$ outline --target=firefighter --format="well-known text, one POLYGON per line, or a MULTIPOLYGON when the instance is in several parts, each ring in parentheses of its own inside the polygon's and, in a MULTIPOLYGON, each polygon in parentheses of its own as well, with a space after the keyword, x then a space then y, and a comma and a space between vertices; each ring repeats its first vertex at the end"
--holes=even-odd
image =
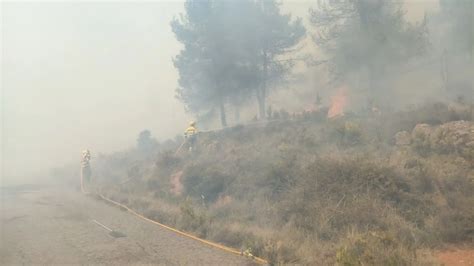
POLYGON ((193 151, 192 150, 196 141, 197 130, 195 121, 191 121, 189 124, 189 127, 185 130, 184 135, 188 144, 189 148, 189 151, 193 151))
POLYGON ((89 181, 91 176, 91 171, 90 164, 91 154, 89 150, 87 149, 82 152, 82 158, 81 162, 83 177, 86 178, 87 181, 89 181))
POLYGON ((87 149, 83 151, 82 154, 82 161, 83 163, 87 163, 88 164, 91 158, 91 155, 89 150, 87 149))

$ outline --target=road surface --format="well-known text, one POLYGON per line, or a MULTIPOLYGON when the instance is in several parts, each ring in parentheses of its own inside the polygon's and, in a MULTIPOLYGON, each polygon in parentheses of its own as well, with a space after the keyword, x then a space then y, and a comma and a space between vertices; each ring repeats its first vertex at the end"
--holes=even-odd
POLYGON ((250 259, 222 251, 199 242, 179 235, 161 227, 142 220, 119 208, 109 205, 90 196, 86 196, 71 189, 56 187, 43 188, 31 186, 1 188, 0 237, 0 265, 37 264, 59 265, 70 264, 100 264, 119 265, 142 264, 175 265, 254 265, 250 259), (95 220, 115 231, 122 233, 124 237, 112 237, 107 230, 96 224, 91 220, 95 220))

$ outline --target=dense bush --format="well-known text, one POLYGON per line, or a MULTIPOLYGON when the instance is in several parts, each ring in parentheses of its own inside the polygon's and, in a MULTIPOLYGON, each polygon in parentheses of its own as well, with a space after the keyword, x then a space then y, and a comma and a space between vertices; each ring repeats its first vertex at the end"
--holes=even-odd
POLYGON ((183 182, 185 193, 184 195, 202 199, 206 202, 214 202, 223 191, 229 186, 233 179, 232 177, 219 171, 214 169, 211 165, 195 165, 186 169, 182 182, 183 182))
POLYGON ((354 265, 391 265, 395 266, 400 265, 409 265, 414 263, 415 259, 414 253, 401 243, 400 243, 396 237, 386 232, 374 231, 369 231, 364 233, 360 233, 350 232, 347 237, 345 237, 344 243, 338 249, 336 255, 336 260, 339 265, 345 265, 349 266, 354 265))

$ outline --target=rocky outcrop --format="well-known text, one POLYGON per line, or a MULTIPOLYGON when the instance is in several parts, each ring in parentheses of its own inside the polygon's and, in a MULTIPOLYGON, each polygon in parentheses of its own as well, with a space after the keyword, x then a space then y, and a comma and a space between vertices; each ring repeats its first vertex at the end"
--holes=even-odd
POLYGON ((440 153, 449 153, 456 152, 460 154, 461 156, 474 159, 474 125, 472 122, 462 121, 456 121, 444 124, 438 127, 431 133, 430 138, 430 144, 432 149, 440 153))
POLYGON ((474 159, 474 123, 467 121, 455 121, 436 126, 431 126, 427 124, 417 124, 410 135, 404 131, 400 132, 395 136, 396 144, 399 145, 407 145, 411 142, 412 147, 417 151, 421 153, 435 152, 443 154, 452 153, 456 153, 465 158, 474 159))

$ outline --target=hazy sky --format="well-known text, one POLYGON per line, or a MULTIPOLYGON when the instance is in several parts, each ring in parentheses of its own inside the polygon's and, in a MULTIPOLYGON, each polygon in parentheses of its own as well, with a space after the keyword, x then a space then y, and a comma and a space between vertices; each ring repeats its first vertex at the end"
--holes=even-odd
POLYGON ((153 3, 64 3, 51 3, 2 3, 2 21, 3 127, 4 140, 2 145, 4 178, 8 178, 29 173, 68 161, 78 160, 82 149, 89 147, 93 153, 117 150, 132 146, 139 131, 146 128, 150 129, 154 135, 161 139, 172 136, 185 126, 187 120, 182 107, 174 97, 177 75, 170 59, 179 52, 180 46, 175 40, 169 25, 171 18, 182 11, 182 3, 165 2, 153 3))
MULTIPOLYGON (((2 24, 2 87, 2 181, 7 182, 66 162, 79 161, 81 149, 90 148, 93 154, 123 149, 134 145, 137 134, 144 129, 150 129, 153 135, 162 140, 180 133, 192 117, 185 115, 182 105, 174 98, 178 77, 171 60, 181 48, 170 29, 169 21, 183 10, 183 3, 179 1, 160 1, 156 2, 70 2, 26 3, 2 2, 1 20, 2 24)), ((306 18, 310 1, 287 1, 283 6, 284 10, 306 18)), ((409 1, 408 15, 419 18, 427 4, 435 1, 409 1)))

